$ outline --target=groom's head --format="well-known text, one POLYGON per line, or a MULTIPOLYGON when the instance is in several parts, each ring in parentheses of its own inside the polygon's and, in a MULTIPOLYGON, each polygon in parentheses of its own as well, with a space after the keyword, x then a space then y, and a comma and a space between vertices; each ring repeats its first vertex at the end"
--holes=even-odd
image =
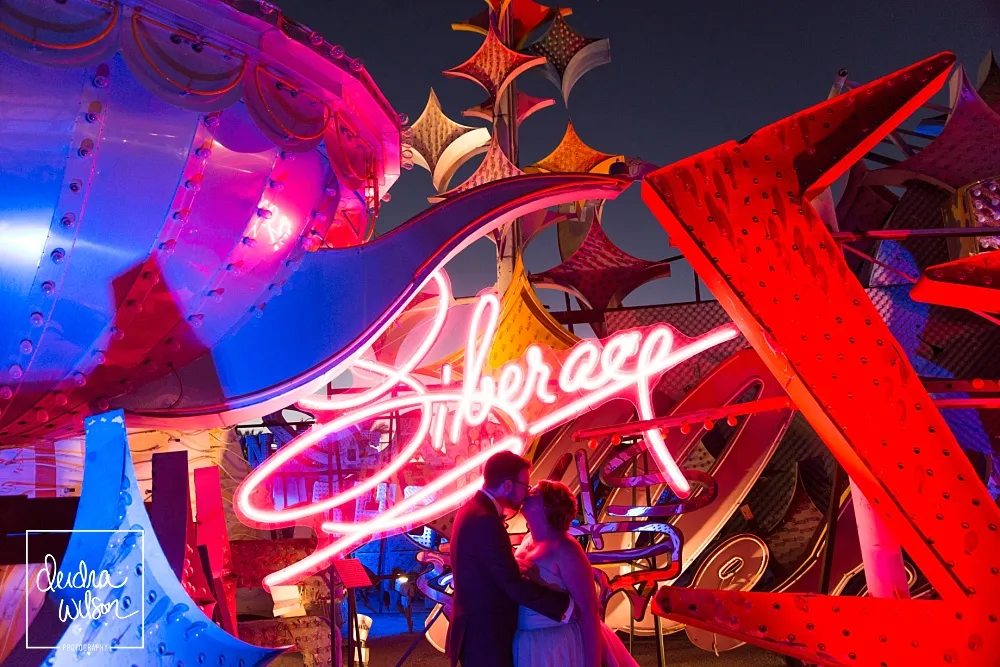
POLYGON ((503 507, 514 510, 520 509, 530 489, 530 462, 526 459, 509 451, 502 451, 488 459, 484 467, 484 489, 492 495, 503 507))

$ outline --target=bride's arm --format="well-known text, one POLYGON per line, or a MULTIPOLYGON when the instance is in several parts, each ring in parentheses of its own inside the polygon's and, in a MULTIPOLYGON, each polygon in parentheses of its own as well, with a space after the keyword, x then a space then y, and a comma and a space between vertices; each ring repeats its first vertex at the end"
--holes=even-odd
POLYGON ((575 540, 569 539, 563 546, 564 552, 559 562, 560 574, 578 610, 586 662, 584 667, 601 667, 603 652, 603 641, 601 627, 600 608, 591 566, 582 547, 575 540))
POLYGON ((522 574, 524 576, 538 583, 545 583, 540 577, 537 566, 528 557, 528 552, 529 548, 532 544, 532 538, 529 532, 515 551, 515 556, 522 574))
POLYGON ((527 551, 533 543, 532 535, 528 533, 517 547, 515 550, 515 556, 520 559, 526 558, 527 551))

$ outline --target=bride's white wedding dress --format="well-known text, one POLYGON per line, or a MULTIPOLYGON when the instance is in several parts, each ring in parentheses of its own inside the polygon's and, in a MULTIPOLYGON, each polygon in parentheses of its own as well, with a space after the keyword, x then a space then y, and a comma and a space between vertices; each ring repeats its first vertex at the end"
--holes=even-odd
MULTIPOLYGON (((514 667, 576 667, 585 664, 583 641, 580 624, 576 622, 559 623, 523 606, 519 610, 518 628, 514 640, 514 667)), ((603 649, 602 667, 639 667, 625 646, 613 631, 602 622, 600 627, 603 635, 603 649)), ((540 578, 551 587, 563 591, 568 590, 560 576, 541 564, 536 563, 540 578)))

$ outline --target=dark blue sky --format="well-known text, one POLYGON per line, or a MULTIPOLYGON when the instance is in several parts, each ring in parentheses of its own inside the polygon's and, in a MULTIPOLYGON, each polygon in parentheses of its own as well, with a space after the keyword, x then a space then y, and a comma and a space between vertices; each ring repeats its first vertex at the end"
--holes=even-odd
MULTIPOLYGON (((612 62, 585 75, 573 89, 569 110, 581 138, 598 150, 641 157, 661 166, 754 130, 825 98, 837 69, 848 67, 851 80, 865 82, 943 50, 954 50, 973 77, 987 48, 1000 46, 1000 7, 992 0, 842 0, 836 3, 813 0, 785 0, 696 2, 664 0, 567 0, 560 5, 574 8, 569 25, 586 36, 611 38, 612 62)), ((478 48, 482 38, 474 33, 451 31, 450 24, 474 15, 486 5, 480 0, 370 0, 356 3, 328 0, 280 0, 283 10, 360 58, 395 108, 415 120, 423 109, 430 86, 435 88, 446 112, 458 121, 479 126, 478 120, 461 118, 460 110, 481 101, 485 93, 472 82, 442 77, 440 71, 460 64, 478 48)), ((641 202, 637 184, 618 201, 608 204, 603 223, 611 239, 636 256, 654 260, 675 254, 662 230, 641 202)), ((392 201, 383 207, 378 230, 387 231, 427 206, 426 197, 433 194, 429 174, 415 167, 392 189, 392 201)), ((529 164, 550 152, 564 132, 568 111, 559 103, 524 122, 520 140, 522 164, 529 164)), ((482 239, 448 267, 458 294, 471 294, 495 281, 493 244, 482 239)), ((625 301, 630 305, 692 299, 693 275, 683 262, 675 264, 673 277, 645 286, 625 301)), ((542 271, 558 261, 554 231, 533 242, 525 256, 529 270, 542 271)), ((529 93, 559 98, 556 89, 530 71, 517 80, 529 93)), ((552 295, 543 301, 562 310, 562 295, 552 295)), ((457 185, 472 168, 468 166, 454 180, 457 185)))

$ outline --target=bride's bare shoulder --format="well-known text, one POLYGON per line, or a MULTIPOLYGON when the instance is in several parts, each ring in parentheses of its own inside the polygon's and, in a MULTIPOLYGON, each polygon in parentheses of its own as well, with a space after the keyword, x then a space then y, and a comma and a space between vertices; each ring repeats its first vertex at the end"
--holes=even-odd
POLYGON ((586 559, 586 555, 584 549, 576 539, 566 532, 558 542, 558 548, 561 556, 565 557, 582 558, 586 559))

